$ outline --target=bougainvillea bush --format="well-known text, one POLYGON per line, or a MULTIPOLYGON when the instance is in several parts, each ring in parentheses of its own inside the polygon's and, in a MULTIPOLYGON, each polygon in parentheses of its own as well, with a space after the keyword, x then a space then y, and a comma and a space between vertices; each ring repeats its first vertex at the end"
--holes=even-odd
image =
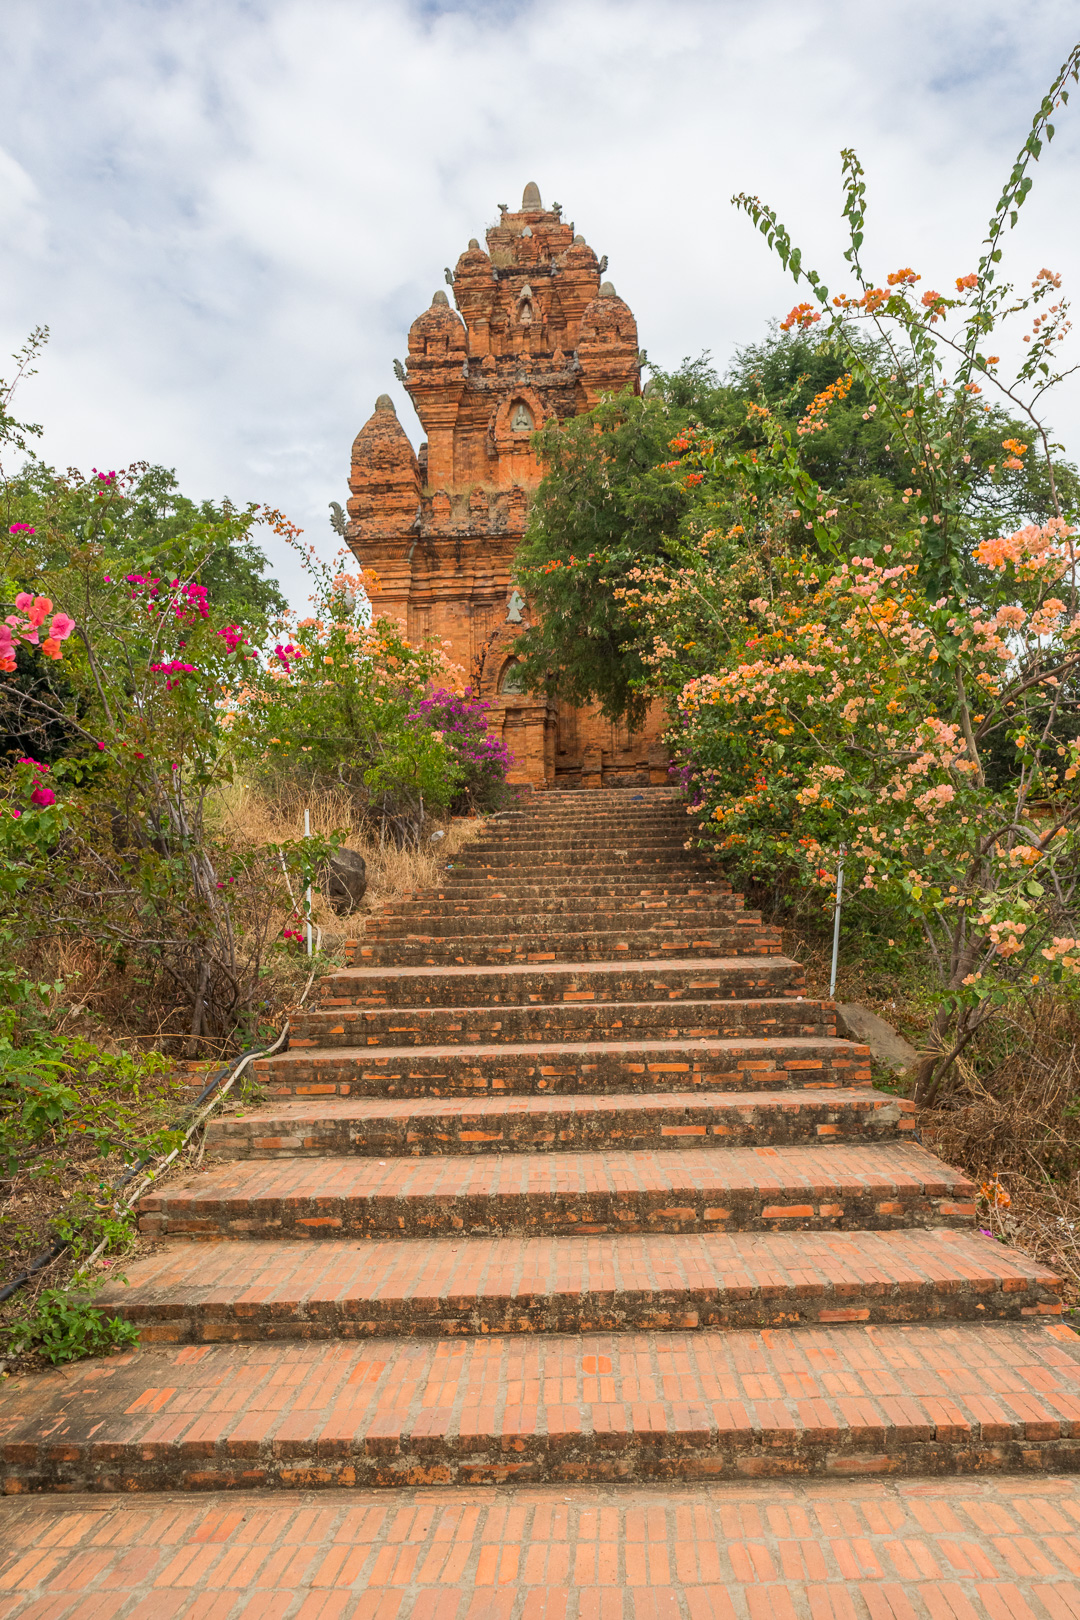
POLYGON ((511 802, 512 796, 505 779, 514 759, 503 742, 489 730, 490 705, 474 696, 471 688, 466 686, 460 694, 443 687, 435 687, 423 698, 409 717, 411 721, 432 731, 447 749, 459 779, 449 808, 456 813, 472 810, 483 812, 496 810, 511 802))
MULTIPOLYGON (((118 578, 90 551, 60 573, 55 589, 80 610, 63 617, 64 653, 54 670, 30 669, 30 680, 0 684, 6 728, 32 747, 38 737, 53 753, 52 763, 29 752, 14 762, 0 788, 0 841, 18 884, 8 912, 24 947, 37 938, 93 939, 121 966, 131 961, 172 988, 173 1010, 162 1033, 185 1036, 194 1051, 203 1034, 223 1041, 249 1017, 262 965, 281 928, 275 916, 287 899, 281 866, 289 851, 236 849, 216 815, 216 799, 235 771, 220 708, 226 694, 236 691, 258 656, 241 627, 216 615, 207 590, 190 578, 131 572, 118 578)), ((252 519, 236 517, 228 521, 243 533, 252 519)))
POLYGON ((282 775, 314 785, 344 785, 360 800, 383 835, 419 845, 427 817, 466 804, 492 808, 505 781, 510 756, 486 728, 487 705, 475 703, 464 688, 462 671, 447 658, 448 645, 414 647, 395 620, 372 614, 379 588, 376 577, 347 571, 345 555, 323 564, 292 532, 312 584, 312 615, 281 618, 266 657, 250 667, 229 716, 238 754, 269 780, 282 775))
POLYGON ((957 1058, 995 1009, 1050 983, 1072 992, 1080 983, 1079 846, 1080 602, 1077 587, 1075 470, 1059 462, 1043 415, 1046 392, 1070 370, 1061 357, 1071 321, 1058 274, 1041 267, 1022 288, 1001 279, 1002 240, 1030 188, 1028 169, 1054 131, 1050 120, 1080 62, 1080 49, 1070 57, 1041 108, 1001 197, 974 269, 961 268, 942 294, 907 265, 874 282, 862 266, 866 187, 854 153, 843 154, 852 290, 833 292, 804 263, 774 213, 754 198, 737 198, 808 293, 781 325, 834 352, 848 369, 812 400, 792 431, 765 403, 749 404, 757 445, 730 430, 688 426, 672 439, 669 469, 696 498, 662 560, 645 563, 618 587, 636 622, 651 694, 666 696, 674 716, 670 740, 705 843, 736 871, 830 911, 842 845, 852 909, 873 924, 883 952, 922 957, 936 987, 937 1009, 916 1089, 923 1101, 934 1098, 957 1058), (841 493, 808 472, 804 452, 857 380, 868 416, 883 422, 884 448, 908 474, 892 522, 871 526, 862 544, 851 543, 841 493), (994 390, 1026 431, 1007 434, 989 464, 974 454, 994 390), (1012 528, 994 527, 1008 480, 1012 528), (1039 477, 1017 481, 1036 462, 1039 477))

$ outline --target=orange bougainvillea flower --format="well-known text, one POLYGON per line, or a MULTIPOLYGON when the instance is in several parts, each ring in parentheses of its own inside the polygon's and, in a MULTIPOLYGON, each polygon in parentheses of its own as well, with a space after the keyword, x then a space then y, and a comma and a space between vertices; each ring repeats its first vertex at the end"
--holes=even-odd
POLYGON ((955 284, 958 291, 963 291, 968 290, 977 286, 979 278, 975 273, 970 273, 962 277, 957 278, 955 284))
POLYGON ((910 267, 900 269, 890 274, 887 278, 888 285, 892 286, 901 285, 911 285, 922 278, 910 267))
POLYGON ((1002 1187, 998 1178, 994 1178, 988 1182, 983 1183, 980 1190, 983 1198, 996 1207, 1006 1209, 1011 1206, 1011 1198, 1008 1192, 1002 1187))
POLYGON ((781 324, 781 331, 788 331, 795 327, 805 330, 822 318, 820 312, 814 310, 811 304, 804 302, 795 306, 781 324))

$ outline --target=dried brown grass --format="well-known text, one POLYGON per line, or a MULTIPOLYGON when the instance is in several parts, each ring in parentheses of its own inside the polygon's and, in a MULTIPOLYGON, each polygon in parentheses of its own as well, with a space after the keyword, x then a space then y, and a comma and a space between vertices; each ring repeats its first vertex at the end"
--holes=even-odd
MULTIPOLYGON (((1080 1309, 1080 1005, 1048 990, 993 1016, 960 1059, 950 1088, 933 1109, 920 1110, 918 1122, 922 1142, 949 1163, 965 1171, 977 1185, 980 1228, 1052 1267, 1064 1278, 1067 1305, 1080 1309)), ((917 968, 901 979, 850 947, 841 946, 835 999, 869 1006, 920 1050, 925 1045, 934 1008, 917 968)), ((811 995, 827 997, 831 962, 831 936, 782 922, 787 952, 804 964, 811 995)), ((877 1084, 905 1091, 905 1084, 883 1071, 875 1071, 877 1084)))
POLYGON ((304 835, 304 811, 309 812, 311 833, 323 836, 342 835, 344 846, 363 855, 367 869, 367 889, 360 908, 348 917, 337 917, 323 894, 313 894, 312 914, 323 933, 323 950, 333 952, 363 931, 363 917, 392 901, 436 886, 448 860, 479 836, 485 824, 485 817, 429 817, 422 849, 400 848, 379 833, 379 829, 352 794, 344 788, 310 788, 286 783, 272 793, 251 784, 238 785, 221 799, 220 812, 224 826, 240 846, 297 839, 304 835))

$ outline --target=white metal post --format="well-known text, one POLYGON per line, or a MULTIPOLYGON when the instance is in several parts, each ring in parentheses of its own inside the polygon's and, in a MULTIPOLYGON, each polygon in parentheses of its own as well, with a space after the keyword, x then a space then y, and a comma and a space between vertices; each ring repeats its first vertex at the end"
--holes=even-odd
MULTIPOLYGON (((311 920, 312 890, 310 881, 305 891, 306 913, 306 953, 309 958, 312 954, 312 925, 311 920)), ((305 839, 310 837, 310 810, 305 808, 304 817, 304 827, 305 839)))
POLYGON ((835 898, 833 942, 831 972, 829 991, 829 1000, 833 999, 836 985, 843 882, 845 845, 841 844, 839 848, 836 894, 835 898))

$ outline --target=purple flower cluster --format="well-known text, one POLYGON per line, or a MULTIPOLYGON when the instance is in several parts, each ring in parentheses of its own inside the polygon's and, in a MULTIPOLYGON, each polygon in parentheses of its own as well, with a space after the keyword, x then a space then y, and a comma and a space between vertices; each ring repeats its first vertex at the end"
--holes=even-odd
MULTIPOLYGON (((195 614, 204 619, 208 617, 207 589, 190 581, 181 587, 179 579, 174 579, 167 588, 176 593, 172 603, 175 618, 193 621, 195 614)), ((133 600, 144 594, 149 599, 155 598, 160 594, 161 578, 132 573, 124 576, 125 582, 133 586, 131 596, 133 600)), ((151 615, 159 611, 157 605, 152 600, 147 603, 151 615)), ((105 583, 113 583, 109 576, 105 576, 105 583)))
POLYGON ((513 757, 503 742, 489 731, 487 718, 491 706, 485 701, 474 698, 471 689, 467 687, 461 696, 442 687, 432 690, 409 716, 410 720, 440 732, 464 769, 463 799, 479 808, 493 808, 500 798, 513 757))
POLYGON ((167 663, 156 663, 149 665, 150 672, 162 674, 167 677, 165 684, 167 692, 173 689, 184 675, 197 673, 196 666, 179 660, 173 660, 167 663))

